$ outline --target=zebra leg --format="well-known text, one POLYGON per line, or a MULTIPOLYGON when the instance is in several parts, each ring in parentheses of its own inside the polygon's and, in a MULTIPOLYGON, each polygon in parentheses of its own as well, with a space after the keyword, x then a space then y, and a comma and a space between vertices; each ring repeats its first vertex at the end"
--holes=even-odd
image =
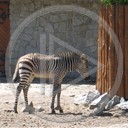
POLYGON ((28 106, 28 95, 27 97, 28 93, 29 86, 27 85, 28 86, 24 86, 23 89, 24 96, 25 104, 25 110, 28 106))
POLYGON ((20 94, 23 87, 20 82, 18 86, 19 87, 17 87, 15 100, 14 108, 14 112, 17 113, 18 113, 17 110, 18 99, 20 94))
POLYGON ((60 101, 61 91, 61 84, 60 84, 58 89, 57 98, 57 107, 54 109, 59 110, 60 113, 63 113, 63 110, 60 105, 60 101))
POLYGON ((51 109, 51 113, 54 114, 56 113, 54 107, 55 98, 57 93, 58 85, 55 85, 54 83, 53 87, 53 91, 52 94, 53 92, 52 96, 51 109))
MULTIPOLYGON (((25 103, 25 109, 27 109, 28 105, 28 90, 30 85, 34 78, 34 76, 35 75, 31 74, 28 79, 28 80, 24 82, 27 84, 24 85, 23 90, 25 103)), ((24 78, 26 76, 22 77, 24 76, 21 77, 24 78)))

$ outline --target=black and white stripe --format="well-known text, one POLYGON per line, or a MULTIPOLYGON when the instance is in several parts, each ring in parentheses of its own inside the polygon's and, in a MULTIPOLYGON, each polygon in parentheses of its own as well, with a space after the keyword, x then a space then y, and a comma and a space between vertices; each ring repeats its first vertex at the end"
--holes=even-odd
POLYGON ((56 54, 52 55, 46 55, 35 53, 31 53, 21 57, 18 61, 16 67, 15 72, 13 76, 13 81, 17 81, 16 80, 19 74, 20 80, 19 84, 17 88, 15 101, 14 110, 16 114, 17 112, 17 108, 18 98, 22 89, 23 89, 24 96, 25 102, 25 107, 29 106, 28 105, 28 100, 27 95, 29 87, 34 78, 48 78, 52 80, 53 84, 53 94, 52 98, 51 107, 52 113, 55 113, 54 102, 56 94, 57 96, 57 105, 56 109, 60 111, 60 112, 64 112, 63 111, 60 105, 61 84, 61 83, 67 72, 73 71, 77 71, 78 72, 85 78, 89 76, 87 72, 88 72, 88 67, 86 55, 84 54, 79 55, 75 53, 71 52, 64 52, 56 54))

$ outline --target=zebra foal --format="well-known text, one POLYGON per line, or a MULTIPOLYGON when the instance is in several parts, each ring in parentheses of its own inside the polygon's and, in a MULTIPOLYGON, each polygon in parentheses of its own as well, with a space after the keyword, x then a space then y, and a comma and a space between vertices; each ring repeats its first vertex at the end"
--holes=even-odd
POLYGON ((15 99, 14 108, 14 112, 17 113, 17 108, 18 100, 21 90, 23 89, 25 104, 26 109, 28 105, 28 100, 27 95, 29 87, 34 78, 48 78, 52 80, 53 84, 53 92, 51 104, 51 113, 55 113, 54 103, 56 95, 57 95, 57 105, 56 109, 60 111, 61 114, 63 111, 60 105, 61 86, 61 83, 67 72, 74 71, 76 71, 80 73, 84 78, 89 77, 88 70, 88 64, 87 59, 85 54, 78 55, 78 54, 71 52, 64 52, 60 53, 52 55, 45 55, 37 53, 31 53, 23 56, 18 60, 15 71, 13 77, 13 81, 15 82, 19 74, 20 81, 18 86, 17 87, 15 99))

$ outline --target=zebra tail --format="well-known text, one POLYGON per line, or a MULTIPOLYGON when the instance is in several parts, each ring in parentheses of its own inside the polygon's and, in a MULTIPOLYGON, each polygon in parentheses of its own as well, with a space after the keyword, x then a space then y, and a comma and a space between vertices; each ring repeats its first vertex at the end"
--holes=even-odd
POLYGON ((18 71, 19 63, 17 63, 16 66, 15 71, 13 75, 13 79, 12 77, 13 82, 16 82, 18 77, 18 71))

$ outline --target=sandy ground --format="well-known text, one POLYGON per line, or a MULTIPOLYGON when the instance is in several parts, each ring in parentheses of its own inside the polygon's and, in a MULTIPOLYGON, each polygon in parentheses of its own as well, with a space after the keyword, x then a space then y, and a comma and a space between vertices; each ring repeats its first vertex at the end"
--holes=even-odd
MULTIPOLYGON (((0 90, 0 127, 2 128, 11 127, 15 127, 20 128, 18 127, 27 128, 31 127, 42 128, 79 128, 77 127, 84 128, 100 127, 103 128, 116 128, 128 128, 128 122, 127 113, 122 113, 122 110, 115 108, 107 112, 100 116, 89 117, 83 116, 83 112, 85 116, 87 114, 91 111, 88 108, 81 105, 79 106, 74 105, 73 100, 75 95, 83 94, 89 91, 90 90, 91 91, 95 90, 95 85, 79 85, 71 86, 62 91, 61 102, 64 112, 63 114, 59 114, 58 110, 56 115, 51 115, 50 112, 50 100, 51 102, 50 92, 47 90, 45 95, 41 94, 41 85, 36 84, 32 84, 32 85, 29 91, 29 102, 32 101, 34 105, 35 108, 39 106, 40 106, 45 110, 41 112, 35 112, 34 114, 22 113, 21 110, 22 109, 24 105, 23 95, 21 92, 21 94, 18 107, 18 114, 13 113, 13 109, 15 90, 15 85, 11 84, 0 84, 1 89, 0 90)), ((63 85, 64 88, 68 85, 63 85)), ((47 85, 47 88, 51 86, 47 85)))

